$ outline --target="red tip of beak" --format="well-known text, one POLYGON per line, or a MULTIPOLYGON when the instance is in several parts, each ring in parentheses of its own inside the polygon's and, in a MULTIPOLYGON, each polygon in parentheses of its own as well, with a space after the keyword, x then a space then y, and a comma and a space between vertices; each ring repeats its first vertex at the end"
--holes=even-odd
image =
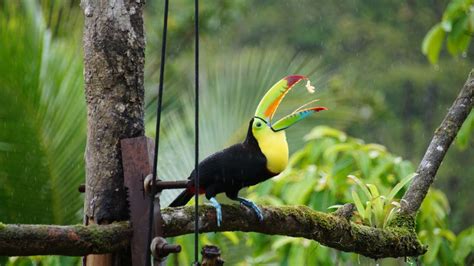
POLYGON ((313 110, 317 112, 327 110, 329 109, 325 107, 313 107, 315 108, 310 108, 313 110))
POLYGON ((308 79, 305 76, 301 75, 291 75, 286 77, 283 79, 287 80, 287 86, 290 87, 294 85, 296 83, 302 79, 308 79))

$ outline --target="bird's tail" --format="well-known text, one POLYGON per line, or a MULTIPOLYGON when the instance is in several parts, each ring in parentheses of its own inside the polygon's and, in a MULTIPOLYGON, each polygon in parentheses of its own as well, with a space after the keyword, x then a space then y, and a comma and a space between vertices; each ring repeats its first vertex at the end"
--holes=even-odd
POLYGON ((184 191, 180 193, 177 197, 169 206, 170 207, 174 207, 183 206, 187 204, 191 199, 194 195, 189 189, 185 189, 184 191))

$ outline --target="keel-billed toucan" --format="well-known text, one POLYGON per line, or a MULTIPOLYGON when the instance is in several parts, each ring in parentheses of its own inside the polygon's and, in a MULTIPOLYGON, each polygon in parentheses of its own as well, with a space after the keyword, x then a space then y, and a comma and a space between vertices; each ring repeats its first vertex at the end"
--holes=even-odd
MULTIPOLYGON (((262 211, 252 202, 237 195, 241 188, 251 186, 266 180, 281 173, 286 167, 288 162, 288 146, 284 130, 312 113, 326 110, 326 107, 299 108, 292 113, 275 122, 272 121, 273 116, 282 99, 296 83, 307 78, 300 75, 292 75, 284 78, 271 87, 259 103, 254 116, 250 121, 246 138, 242 143, 237 144, 211 155, 199 163, 199 194, 205 193, 206 197, 216 209, 217 215, 217 224, 220 225, 222 218, 221 207, 215 198, 216 194, 224 192, 230 199, 238 201, 255 212, 259 220, 263 220, 262 211)), ((193 196, 195 192, 194 182, 195 174, 194 169, 189 178, 188 188, 183 191, 169 206, 174 207, 185 205, 193 196)))

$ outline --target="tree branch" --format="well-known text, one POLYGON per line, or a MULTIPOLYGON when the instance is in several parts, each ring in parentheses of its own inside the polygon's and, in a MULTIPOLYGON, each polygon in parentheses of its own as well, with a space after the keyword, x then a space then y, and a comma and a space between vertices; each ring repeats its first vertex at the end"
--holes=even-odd
POLYGON ((132 231, 127 222, 120 222, 107 225, 94 225, 86 226, 80 225, 66 226, 44 225, 10 225, 0 224, 0 256, 19 256, 42 255, 56 255, 79 256, 90 254, 99 254, 115 252, 128 247, 132 231))
POLYGON ((433 137, 417 170, 417 175, 402 199, 401 204, 401 214, 413 215, 417 212, 429 189, 434 180, 437 171, 450 145, 456 136, 463 123, 473 108, 474 102, 474 70, 472 70, 467 80, 443 121, 435 132, 433 137))
MULTIPOLYGON (((259 223, 253 212, 246 208, 238 205, 222 205, 223 217, 223 223, 219 228, 216 224, 216 216, 215 209, 211 206, 200 206, 199 220, 201 232, 236 231, 264 233, 270 235, 282 235, 296 237, 301 237, 317 241, 322 244, 342 251, 353 252, 372 258, 418 256, 426 253, 426 248, 418 241, 414 228, 394 227, 383 229, 373 228, 349 222, 343 215, 333 215, 315 211, 305 206, 261 206, 264 216, 264 221, 259 223)), ((173 208, 166 208, 162 210, 164 237, 172 237, 192 233, 194 229, 194 206, 173 208)))
MULTIPOLYGON (((200 207, 199 217, 201 232, 233 231, 256 232, 271 235, 283 235, 293 237, 301 237, 316 241, 322 244, 342 251, 353 252, 375 259, 389 257, 419 256, 425 253, 426 249, 418 240, 413 227, 391 227, 384 229, 374 228, 350 222, 346 217, 350 216, 351 205, 347 205, 344 212, 337 212, 333 215, 315 211, 305 206, 261 206, 265 218, 263 222, 258 222, 253 212, 246 208, 238 205, 222 205, 223 215, 223 224, 217 228, 215 208, 205 205, 200 207)), ((95 225, 85 226, 81 225, 67 226, 41 225, 8 225, 0 224, 0 256, 58 255, 79 256, 90 254, 102 254, 116 252, 127 248, 133 233, 126 221, 107 225, 95 225)), ((192 233, 194 229, 194 206, 174 208, 166 208, 162 210, 164 238, 192 233)))

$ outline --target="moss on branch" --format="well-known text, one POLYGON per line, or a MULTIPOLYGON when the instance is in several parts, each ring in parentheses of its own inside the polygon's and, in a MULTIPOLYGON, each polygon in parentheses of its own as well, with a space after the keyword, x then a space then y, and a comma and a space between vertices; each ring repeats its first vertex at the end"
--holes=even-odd
MULTIPOLYGON (((241 231, 246 232, 256 232, 271 235, 281 235, 311 239, 329 247, 348 252, 354 252, 372 258, 418 256, 426 253, 426 248, 419 241, 413 228, 406 227, 406 225, 413 225, 412 221, 405 223, 400 220, 391 227, 384 229, 374 228, 350 222, 342 216, 329 214, 315 211, 305 206, 261 206, 264 216, 264 222, 259 222, 253 212, 244 207, 237 205, 222 205, 223 217, 223 224, 217 228, 215 209, 211 206, 205 205, 200 207, 199 220, 201 232, 241 231)), ((194 229, 194 206, 170 208, 162 209, 163 223, 163 230, 165 237, 169 237, 192 233, 194 229)))
POLYGON ((80 225, 65 226, 49 225, 20 225, 2 224, 0 227, 0 256, 18 256, 41 255, 56 255, 79 256, 90 254, 100 254, 113 252, 127 248, 132 232, 127 221, 107 225, 92 225, 88 226, 80 225))

